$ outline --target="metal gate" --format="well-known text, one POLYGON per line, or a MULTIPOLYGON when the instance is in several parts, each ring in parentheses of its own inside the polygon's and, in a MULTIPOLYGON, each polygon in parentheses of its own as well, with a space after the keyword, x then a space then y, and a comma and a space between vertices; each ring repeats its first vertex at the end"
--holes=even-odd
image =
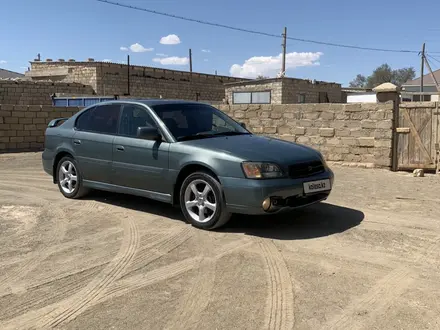
POLYGON ((398 147, 398 170, 412 170, 418 168, 433 170, 439 171, 439 102, 408 102, 406 103, 401 103, 399 107, 399 121, 397 129, 398 147))

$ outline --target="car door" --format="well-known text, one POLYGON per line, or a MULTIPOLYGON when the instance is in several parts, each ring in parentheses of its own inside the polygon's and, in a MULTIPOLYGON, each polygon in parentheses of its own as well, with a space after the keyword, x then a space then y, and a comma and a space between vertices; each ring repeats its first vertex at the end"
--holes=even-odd
POLYGON ((171 184, 166 180, 168 171, 169 159, 169 143, 164 140, 160 141, 154 141, 137 138, 137 128, 147 126, 158 127, 155 121, 150 115, 149 110, 144 106, 132 104, 126 104, 122 108, 118 134, 113 141, 112 183, 120 186, 167 194, 171 194, 171 184))
POLYGON ((75 127, 75 133, 73 137, 73 144, 75 155, 83 175, 83 180, 104 183, 111 183, 111 165, 113 154, 113 141, 117 132, 121 104, 107 104, 94 107, 81 114, 77 120, 75 127))

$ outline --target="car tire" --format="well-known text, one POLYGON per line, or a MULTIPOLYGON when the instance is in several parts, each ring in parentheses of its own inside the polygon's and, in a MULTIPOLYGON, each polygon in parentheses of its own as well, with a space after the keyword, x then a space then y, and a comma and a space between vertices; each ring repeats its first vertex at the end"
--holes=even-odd
POLYGON ((224 225, 229 221, 231 214, 227 210, 222 187, 220 183, 216 180, 212 174, 203 171, 199 171, 193 173, 186 177, 181 186, 180 193, 180 206, 187 222, 196 227, 201 229, 210 230, 218 228, 224 225), (197 191, 193 190, 195 186, 197 191))
POLYGON ((77 199, 83 197, 90 191, 83 186, 81 172, 79 168, 78 164, 74 158, 70 156, 65 156, 58 162, 56 172, 56 179, 58 187, 63 196, 67 198, 73 199, 77 199), (63 181, 65 179, 68 181, 63 181), (71 185, 68 183, 71 182, 71 185))

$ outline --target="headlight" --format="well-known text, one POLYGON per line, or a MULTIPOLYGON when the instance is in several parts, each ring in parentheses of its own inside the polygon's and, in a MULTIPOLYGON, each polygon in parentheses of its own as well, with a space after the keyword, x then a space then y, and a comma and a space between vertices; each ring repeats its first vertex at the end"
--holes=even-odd
POLYGON ((274 178, 283 177, 283 173, 278 165, 273 163, 259 162, 243 162, 242 167, 246 177, 252 179, 257 179, 274 178))

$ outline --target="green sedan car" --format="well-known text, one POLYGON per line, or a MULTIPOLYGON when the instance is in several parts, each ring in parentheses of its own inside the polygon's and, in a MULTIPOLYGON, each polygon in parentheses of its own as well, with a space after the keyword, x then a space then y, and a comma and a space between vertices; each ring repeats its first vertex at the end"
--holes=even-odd
POLYGON ((233 213, 256 215, 269 214, 305 206, 325 200, 331 192, 334 175, 319 152, 309 147, 270 137, 255 135, 246 129, 244 124, 240 124, 216 108, 203 103, 160 99, 156 100, 117 100, 99 103, 88 107, 69 118, 54 119, 48 125, 45 135, 45 147, 42 157, 43 168, 50 175, 62 194, 68 198, 81 198, 91 189, 103 190, 141 196, 171 204, 180 207, 187 221, 196 227, 209 230, 225 225, 233 213))

